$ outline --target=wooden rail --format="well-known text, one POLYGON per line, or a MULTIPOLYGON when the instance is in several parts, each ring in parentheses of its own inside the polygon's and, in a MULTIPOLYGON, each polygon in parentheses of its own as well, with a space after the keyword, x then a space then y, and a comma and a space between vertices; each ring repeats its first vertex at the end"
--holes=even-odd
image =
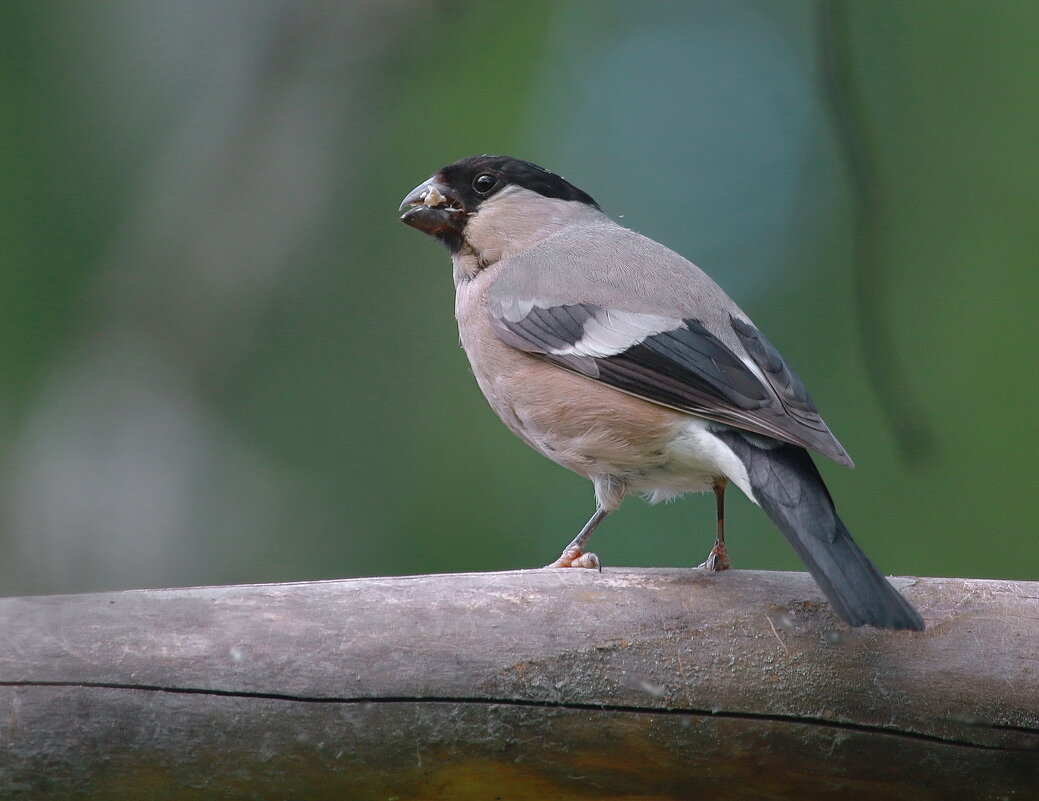
POLYGON ((928 578, 894 579, 929 625, 923 634, 847 628, 836 620, 808 575, 797 573, 608 568, 603 571, 544 570, 0 599, 0 799, 461 799, 882 799, 1039 798, 1039 582, 928 578))

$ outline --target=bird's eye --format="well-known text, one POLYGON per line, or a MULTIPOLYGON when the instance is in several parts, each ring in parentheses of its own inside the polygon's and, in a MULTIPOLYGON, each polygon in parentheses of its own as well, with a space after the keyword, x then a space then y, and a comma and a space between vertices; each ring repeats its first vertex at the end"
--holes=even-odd
POLYGON ((488 173, 484 173, 479 175, 474 179, 472 184, 473 188, 478 194, 485 195, 492 191, 498 185, 498 179, 494 176, 488 173))

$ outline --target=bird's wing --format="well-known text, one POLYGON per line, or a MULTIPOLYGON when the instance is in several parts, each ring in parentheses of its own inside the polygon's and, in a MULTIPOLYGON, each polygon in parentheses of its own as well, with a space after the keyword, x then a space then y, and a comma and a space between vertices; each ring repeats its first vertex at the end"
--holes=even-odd
MULTIPOLYGON (((546 300, 533 291, 516 291, 516 281, 496 281, 487 295, 487 310, 492 329, 504 343, 645 400, 742 429, 808 448, 851 467, 851 459, 829 430, 797 375, 768 340, 732 304, 723 319, 729 331, 720 331, 717 313, 709 321, 713 331, 694 315, 658 314, 609 307, 601 301, 597 303, 546 300)), ((572 298, 576 290, 568 285, 566 293, 572 298)), ((615 306, 629 305, 620 298, 615 306)), ((528 279, 526 289, 535 289, 528 279)))

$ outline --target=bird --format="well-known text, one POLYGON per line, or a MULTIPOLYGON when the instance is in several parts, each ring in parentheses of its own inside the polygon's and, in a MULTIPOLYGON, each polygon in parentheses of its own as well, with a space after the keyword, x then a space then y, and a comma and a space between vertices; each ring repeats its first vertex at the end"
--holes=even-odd
POLYGON ((715 492, 717 515, 714 545, 703 569, 728 569, 724 522, 725 490, 733 483, 769 517, 801 559, 839 617, 849 625, 915 631, 925 629, 920 615, 878 570, 852 538, 839 516, 809 450, 852 468, 852 460, 825 423, 797 373, 729 296, 705 272, 671 249, 612 220, 588 194, 546 168, 509 156, 479 154, 442 167, 408 194, 400 205, 401 221, 441 242, 451 255, 459 337, 480 390, 505 425, 535 451, 593 482, 596 511, 551 567, 599 567, 598 557, 585 549, 594 529, 631 494, 655 503, 695 492, 715 492))

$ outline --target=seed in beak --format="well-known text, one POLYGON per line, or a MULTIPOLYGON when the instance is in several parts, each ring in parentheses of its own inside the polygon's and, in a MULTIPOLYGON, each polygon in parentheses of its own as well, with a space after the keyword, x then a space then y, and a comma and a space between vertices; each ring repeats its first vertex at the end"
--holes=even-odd
POLYGON ((422 198, 423 205, 433 208, 446 204, 446 198, 440 193, 436 187, 431 185, 422 198))

